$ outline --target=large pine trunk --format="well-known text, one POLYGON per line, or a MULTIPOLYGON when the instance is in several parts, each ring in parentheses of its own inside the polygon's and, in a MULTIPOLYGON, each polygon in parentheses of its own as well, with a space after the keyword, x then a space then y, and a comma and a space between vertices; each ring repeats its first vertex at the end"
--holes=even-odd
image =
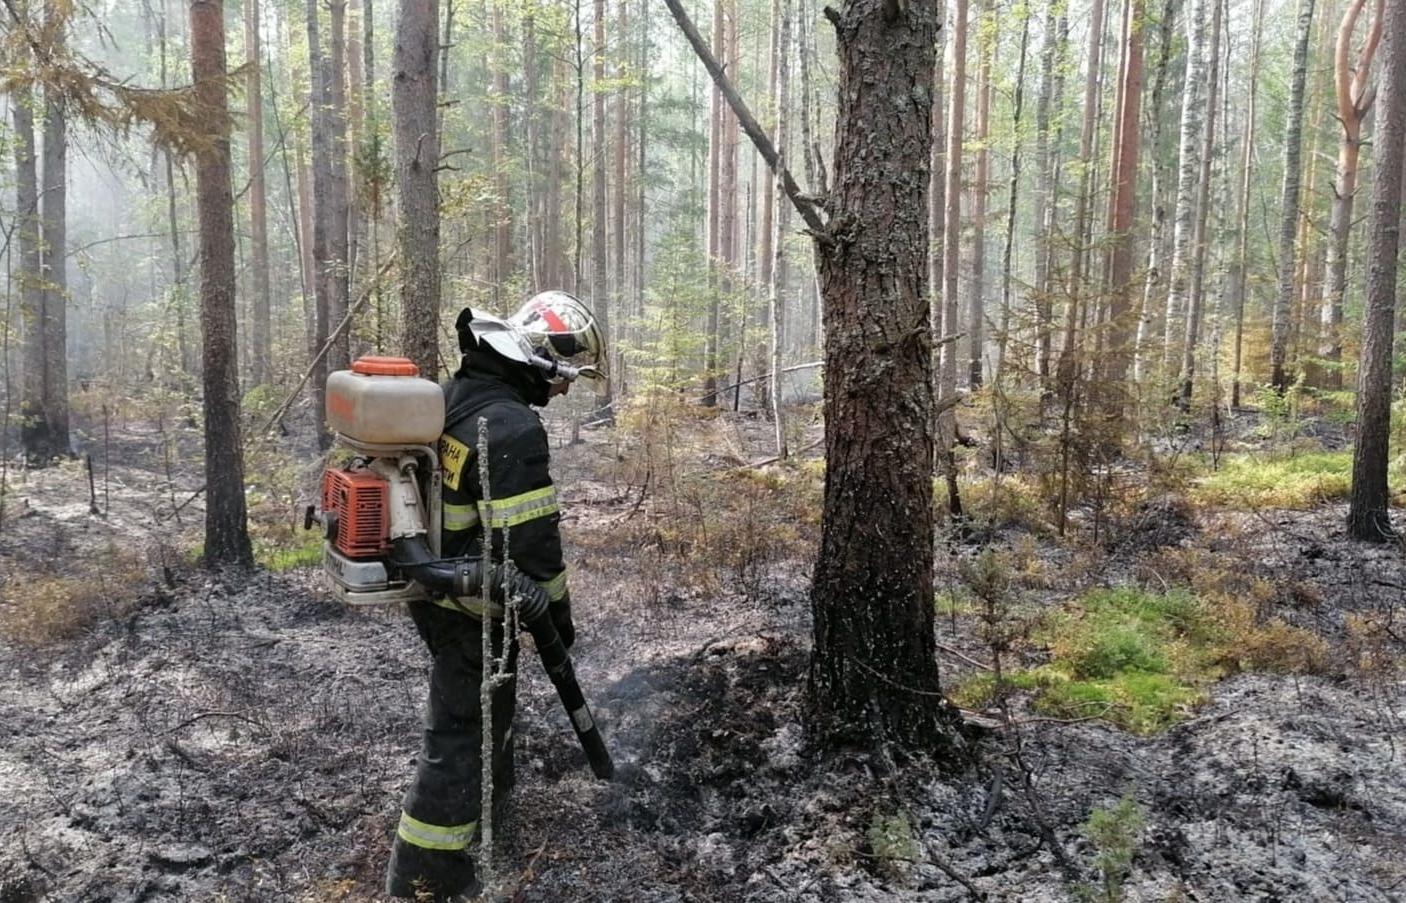
POLYGON ((1394 538, 1390 523, 1387 473, 1389 450, 1392 386, 1392 358, 1401 216, 1403 165, 1406 161, 1406 50, 1406 8, 1393 0, 1384 9, 1384 55, 1382 77, 1382 107, 1375 140, 1376 158, 1368 255, 1367 307, 1360 360, 1357 405, 1358 434, 1355 442, 1348 522, 1348 534, 1356 539, 1381 542, 1394 538))
POLYGON ((399 218, 397 238, 402 271, 402 346, 406 355, 417 365, 423 378, 438 379, 440 289, 439 252, 440 228, 436 168, 439 157, 439 138, 436 119, 437 91, 436 71, 438 0, 402 0, 396 27, 392 84, 399 218))
POLYGON ((11 112, 15 130, 14 153, 17 209, 15 239, 19 262, 16 280, 20 287, 22 316, 24 325, 23 382, 20 406, 22 447, 26 458, 33 466, 42 465, 61 452, 55 448, 46 415, 46 375, 44 361, 46 319, 44 314, 45 294, 43 287, 38 174, 32 92, 25 91, 11 98, 11 112))
POLYGON ((933 446, 931 356, 926 307, 927 209, 933 49, 938 24, 936 4, 848 0, 842 13, 830 15, 836 26, 839 61, 839 102, 833 188, 828 201, 832 241, 817 248, 826 315, 825 362, 826 482, 821 547, 812 590, 815 641, 810 673, 811 717, 823 736, 872 744, 889 741, 934 751, 942 750, 952 726, 951 710, 941 696, 935 654, 932 599, 933 525, 930 465, 933 446))
POLYGON ((233 201, 231 182, 223 0, 190 0, 191 62, 196 94, 206 111, 214 140, 196 155, 196 199, 199 225, 200 303, 203 367, 206 502, 204 562, 207 567, 233 566, 248 567, 254 563, 246 524, 237 350, 235 256, 233 201))

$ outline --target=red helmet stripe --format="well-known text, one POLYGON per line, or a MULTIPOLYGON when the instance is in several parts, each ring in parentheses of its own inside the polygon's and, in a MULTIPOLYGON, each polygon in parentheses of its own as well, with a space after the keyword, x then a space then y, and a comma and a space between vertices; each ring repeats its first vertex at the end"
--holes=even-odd
POLYGON ((534 311, 540 314, 549 327, 553 332, 568 333, 571 331, 566 324, 555 311, 542 302, 538 301, 533 306, 534 311))

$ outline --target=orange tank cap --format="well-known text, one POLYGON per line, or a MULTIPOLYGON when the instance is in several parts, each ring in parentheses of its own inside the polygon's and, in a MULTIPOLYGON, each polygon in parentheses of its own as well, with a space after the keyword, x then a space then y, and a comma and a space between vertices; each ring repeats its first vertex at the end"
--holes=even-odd
POLYGON ((352 372, 363 375, 396 376, 402 376, 415 377, 419 375, 418 367, 407 358, 384 356, 362 356, 352 364, 352 372))

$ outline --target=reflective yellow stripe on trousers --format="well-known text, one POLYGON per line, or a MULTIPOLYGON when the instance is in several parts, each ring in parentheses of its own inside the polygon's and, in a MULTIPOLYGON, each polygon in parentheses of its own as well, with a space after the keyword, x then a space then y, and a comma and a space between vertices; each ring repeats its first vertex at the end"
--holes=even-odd
POLYGON ((452 826, 443 826, 435 825, 415 819, 407 813, 402 812, 397 832, 400 839, 419 847, 432 850, 462 850, 467 846, 477 827, 476 822, 452 826))

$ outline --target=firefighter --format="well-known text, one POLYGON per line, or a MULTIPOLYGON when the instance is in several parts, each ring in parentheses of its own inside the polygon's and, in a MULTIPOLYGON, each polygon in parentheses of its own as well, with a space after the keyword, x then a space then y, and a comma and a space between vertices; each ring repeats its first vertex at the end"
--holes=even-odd
MULTIPOLYGON (((484 529, 490 529, 494 560, 502 561, 505 543, 511 563, 547 593, 553 623, 568 649, 575 638, 559 525, 558 504, 550 472, 547 434, 534 408, 566 393, 575 375, 604 376, 604 342, 594 317, 582 302, 561 291, 535 295, 513 316, 503 321, 466 308, 456 322, 463 362, 446 388, 446 428, 440 442, 443 489, 442 554, 447 557, 480 555, 484 529), (479 424, 483 420, 487 433, 489 493, 480 485, 479 424)), ((467 850, 480 818, 482 728, 480 685, 483 676, 482 631, 488 628, 495 657, 506 653, 509 671, 514 671, 518 650, 515 638, 505 637, 502 606, 476 597, 410 602, 410 614, 433 659, 423 743, 414 780, 406 794, 387 873, 386 890, 393 898, 426 895, 437 901, 476 891, 473 862, 467 850)), ((513 729, 515 678, 511 676, 496 690, 492 701, 493 799, 496 814, 513 782, 513 729)))

